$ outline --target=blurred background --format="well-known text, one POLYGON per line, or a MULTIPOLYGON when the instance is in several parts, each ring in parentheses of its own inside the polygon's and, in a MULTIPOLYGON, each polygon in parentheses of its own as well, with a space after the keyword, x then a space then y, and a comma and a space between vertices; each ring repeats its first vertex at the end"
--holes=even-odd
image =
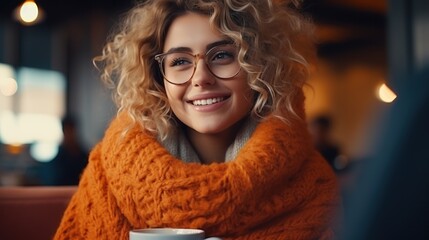
MULTIPOLYGON (((23 9, 24 0, 2 0, 0 4, 0 186, 21 185, 53 185, 76 184, 78 180, 60 180, 59 175, 66 175, 59 165, 78 172, 85 164, 87 153, 101 138, 116 110, 110 94, 99 81, 99 74, 92 64, 92 58, 99 54, 112 27, 123 13, 134 4, 132 0, 77 0, 71 1, 55 0, 44 0, 28 1, 23 9), (38 15, 34 15, 31 9, 37 3, 38 15), (61 157, 68 160, 57 160, 61 157)), ((315 143, 324 153, 341 180, 344 190, 353 180, 353 168, 371 152, 372 141, 377 132, 373 127, 380 114, 389 110, 401 93, 400 85, 404 82, 402 77, 423 67, 428 62, 429 50, 423 44, 429 41, 428 0, 306 0, 303 4, 303 13, 312 18, 316 26, 315 30, 319 61, 312 71, 312 75, 305 92, 307 97, 306 106, 310 130, 315 134, 315 143)))

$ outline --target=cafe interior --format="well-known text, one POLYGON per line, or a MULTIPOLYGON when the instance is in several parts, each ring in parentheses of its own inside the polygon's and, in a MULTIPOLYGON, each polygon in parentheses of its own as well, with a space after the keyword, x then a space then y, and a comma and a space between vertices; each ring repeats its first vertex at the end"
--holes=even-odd
MULTIPOLYGON (((427 211, 412 202, 413 198, 428 199, 429 180, 423 177, 429 163, 428 155, 422 153, 423 143, 427 138, 429 121, 415 121, 428 119, 428 77, 425 66, 429 64, 429 2, 424 0, 304 0, 301 11, 315 23, 315 39, 318 56, 317 64, 311 65, 311 76, 304 90, 306 98, 306 112, 310 132, 316 119, 323 119, 329 128, 328 139, 337 148, 337 153, 330 163, 338 177, 345 204, 345 220, 350 227, 343 239, 425 239, 421 238, 398 238, 405 233, 393 231, 396 222, 387 217, 389 213, 396 218, 405 215, 397 206, 410 205, 415 206, 408 217, 420 219, 417 215, 427 211), (380 235, 381 229, 385 230, 389 227, 391 234, 380 235), (370 207, 373 211, 371 216, 365 214, 370 207), (409 189, 421 185, 420 191, 409 189), (384 204, 388 198, 392 204, 384 204)), ((7 0, 0 3, 0 195, 0 204, 12 200, 1 189, 13 189, 17 191, 24 189, 61 188, 62 204, 70 198, 69 189, 75 190, 75 182, 55 182, 53 176, 58 175, 47 167, 59 153, 60 146, 67 138, 63 119, 71 119, 73 140, 83 154, 87 154, 103 136, 104 132, 116 111, 110 92, 100 81, 99 73, 92 63, 92 59, 100 53, 108 35, 122 14, 135 3, 131 0, 77 0, 73 1, 29 0, 7 0)), ((413 224, 414 234, 425 234, 419 224, 413 224)), ((52 225, 57 224, 59 216, 55 216, 52 225)), ((408 229, 408 225, 402 222, 401 229, 408 229)), ((0 239, 8 239, 1 237, 6 231, 0 230, 0 239)), ((429 227, 426 219, 423 226, 429 227)))

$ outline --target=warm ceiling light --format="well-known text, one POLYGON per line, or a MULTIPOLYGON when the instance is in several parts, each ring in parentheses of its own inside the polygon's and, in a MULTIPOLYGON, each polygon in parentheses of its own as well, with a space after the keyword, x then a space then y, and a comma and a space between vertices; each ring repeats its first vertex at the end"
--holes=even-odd
POLYGON ((26 25, 31 25, 39 22, 42 18, 42 11, 35 2, 34 0, 26 0, 25 2, 18 7, 15 11, 15 18, 23 24, 26 25))
POLYGON ((29 23, 33 22, 37 19, 39 12, 37 4, 33 1, 26 1, 21 5, 20 12, 20 17, 24 22, 29 23))
POLYGON ((379 87, 378 92, 378 98, 382 101, 387 103, 391 103, 392 102, 396 99, 397 95, 385 84, 384 83, 379 87))

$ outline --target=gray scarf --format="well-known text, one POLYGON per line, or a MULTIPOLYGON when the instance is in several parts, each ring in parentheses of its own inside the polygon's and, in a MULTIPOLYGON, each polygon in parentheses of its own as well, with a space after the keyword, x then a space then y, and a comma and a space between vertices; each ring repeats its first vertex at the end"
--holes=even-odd
MULTIPOLYGON (((183 161, 189 163, 202 163, 194 149, 188 140, 183 130, 179 130, 174 133, 169 135, 169 137, 163 141, 159 140, 164 147, 170 152, 170 154, 183 161)), ((234 141, 228 148, 225 155, 225 162, 231 161, 236 158, 237 154, 247 141, 250 137, 254 131, 257 125, 257 121, 251 117, 248 117, 243 124, 234 141)))

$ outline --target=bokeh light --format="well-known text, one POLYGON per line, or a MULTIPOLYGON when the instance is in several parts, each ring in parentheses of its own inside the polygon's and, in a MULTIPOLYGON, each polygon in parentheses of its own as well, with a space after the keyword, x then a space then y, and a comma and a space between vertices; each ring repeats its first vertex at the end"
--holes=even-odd
POLYGON ((31 23, 35 21, 37 19, 39 12, 37 4, 33 1, 27 1, 23 3, 20 9, 20 18, 23 22, 27 23, 31 23))
POLYGON ((386 103, 390 103, 394 101, 395 100, 397 96, 387 85, 383 83, 383 85, 382 83, 378 89, 378 98, 382 101, 386 103))
POLYGON ((52 142, 45 142, 40 141, 33 143, 30 148, 30 153, 33 158, 37 161, 42 162, 48 162, 52 160, 57 155, 58 151, 58 143, 52 142))
POLYGON ((18 90, 18 86, 17 81, 13 78, 9 77, 0 80, 0 93, 5 96, 10 96, 14 95, 17 91, 18 90))

